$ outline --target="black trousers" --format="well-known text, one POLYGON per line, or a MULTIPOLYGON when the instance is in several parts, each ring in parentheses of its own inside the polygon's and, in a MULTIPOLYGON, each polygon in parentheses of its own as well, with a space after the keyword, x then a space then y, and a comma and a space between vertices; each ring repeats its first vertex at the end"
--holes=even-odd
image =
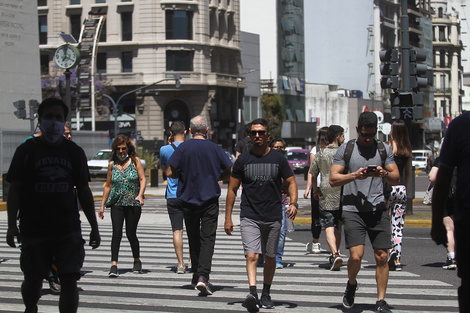
POLYGON ((319 219, 319 201, 314 199, 313 194, 313 188, 310 193, 311 195, 311 219, 312 217, 311 224, 311 228, 312 236, 315 240, 320 238, 321 229, 322 229, 319 219))

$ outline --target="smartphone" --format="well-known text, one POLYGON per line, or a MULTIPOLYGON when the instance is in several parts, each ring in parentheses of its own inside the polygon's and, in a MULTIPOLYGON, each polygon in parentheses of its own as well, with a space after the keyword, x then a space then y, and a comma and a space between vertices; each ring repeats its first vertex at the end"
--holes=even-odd
POLYGON ((366 170, 366 173, 369 173, 377 170, 377 165, 369 165, 366 170))

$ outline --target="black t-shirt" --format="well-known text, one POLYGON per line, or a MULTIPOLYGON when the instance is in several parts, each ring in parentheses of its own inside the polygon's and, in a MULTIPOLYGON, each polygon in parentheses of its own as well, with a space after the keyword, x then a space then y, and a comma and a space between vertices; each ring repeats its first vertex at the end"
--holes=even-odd
POLYGON ((241 210, 240 217, 245 217, 256 220, 267 221, 282 220, 281 190, 281 178, 285 179, 294 175, 284 155, 272 149, 266 155, 259 157, 255 155, 250 151, 239 156, 233 167, 232 176, 242 181, 243 191, 241 197, 241 210))
POLYGON ((25 236, 47 236, 80 231, 80 225, 79 212, 76 198, 74 194, 74 186, 78 186, 79 182, 90 181, 86 158, 83 150, 73 142, 66 140, 55 146, 47 145, 39 137, 28 140, 17 148, 7 175, 7 182, 21 182, 21 196, 19 200, 19 207, 20 233, 25 236))
POLYGON ((252 146, 251 138, 249 137, 245 137, 238 142, 235 147, 236 152, 238 152, 241 154, 251 150, 252 146))

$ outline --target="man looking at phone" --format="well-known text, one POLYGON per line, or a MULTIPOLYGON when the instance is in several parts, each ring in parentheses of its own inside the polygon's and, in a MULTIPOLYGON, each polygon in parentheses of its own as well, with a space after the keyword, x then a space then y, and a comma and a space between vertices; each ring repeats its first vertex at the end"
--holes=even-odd
POLYGON ((373 246, 376 263, 377 303, 376 301, 375 312, 392 312, 384 299, 388 281, 389 270, 387 260, 387 251, 391 246, 391 236, 390 219, 387 212, 383 190, 383 178, 388 184, 395 185, 399 183, 399 172, 394 160, 393 152, 390 146, 383 144, 386 152, 386 157, 383 163, 378 147, 378 143, 374 138, 377 132, 377 115, 372 112, 364 112, 360 114, 356 128, 358 135, 348 165, 345 159, 346 144, 342 145, 336 153, 330 172, 330 183, 332 187, 343 186, 342 211, 342 219, 344 230, 346 247, 350 252, 350 257, 348 261, 348 282, 343 298, 343 307, 352 308, 354 304, 355 292, 358 286, 356 278, 361 266, 361 261, 364 254, 366 232, 373 246), (371 165, 376 165, 375 170, 373 166, 367 169, 371 165))

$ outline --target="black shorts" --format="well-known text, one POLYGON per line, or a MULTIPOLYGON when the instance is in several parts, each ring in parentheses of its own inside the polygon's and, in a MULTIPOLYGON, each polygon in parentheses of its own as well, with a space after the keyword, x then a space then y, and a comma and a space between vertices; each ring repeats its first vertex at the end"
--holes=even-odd
POLYGON ((339 230, 341 230, 341 224, 342 226, 341 219, 341 210, 323 210, 320 206, 319 211, 319 217, 320 223, 323 228, 334 227, 335 227, 339 230))
POLYGON ((182 202, 178 199, 174 198, 171 198, 167 199, 167 208, 170 220, 171 221, 172 231, 183 230, 183 223, 184 219, 183 210, 183 206, 182 202))
POLYGON ((388 249, 392 248, 391 239, 391 233, 390 218, 387 210, 379 210, 381 211, 367 212, 352 212, 342 211, 342 219, 344 227, 345 240, 346 248, 349 248, 360 245, 365 245, 366 232, 367 233, 374 249, 388 249))
POLYGON ((45 237, 41 238, 35 237, 22 237, 22 243, 20 261, 20 265, 26 280, 41 280, 49 274, 52 263, 57 267, 58 275, 67 274, 75 274, 77 281, 80 277, 80 273, 84 260, 85 255, 84 244, 85 242, 80 233, 75 233, 62 236, 58 235, 53 237, 45 237))

